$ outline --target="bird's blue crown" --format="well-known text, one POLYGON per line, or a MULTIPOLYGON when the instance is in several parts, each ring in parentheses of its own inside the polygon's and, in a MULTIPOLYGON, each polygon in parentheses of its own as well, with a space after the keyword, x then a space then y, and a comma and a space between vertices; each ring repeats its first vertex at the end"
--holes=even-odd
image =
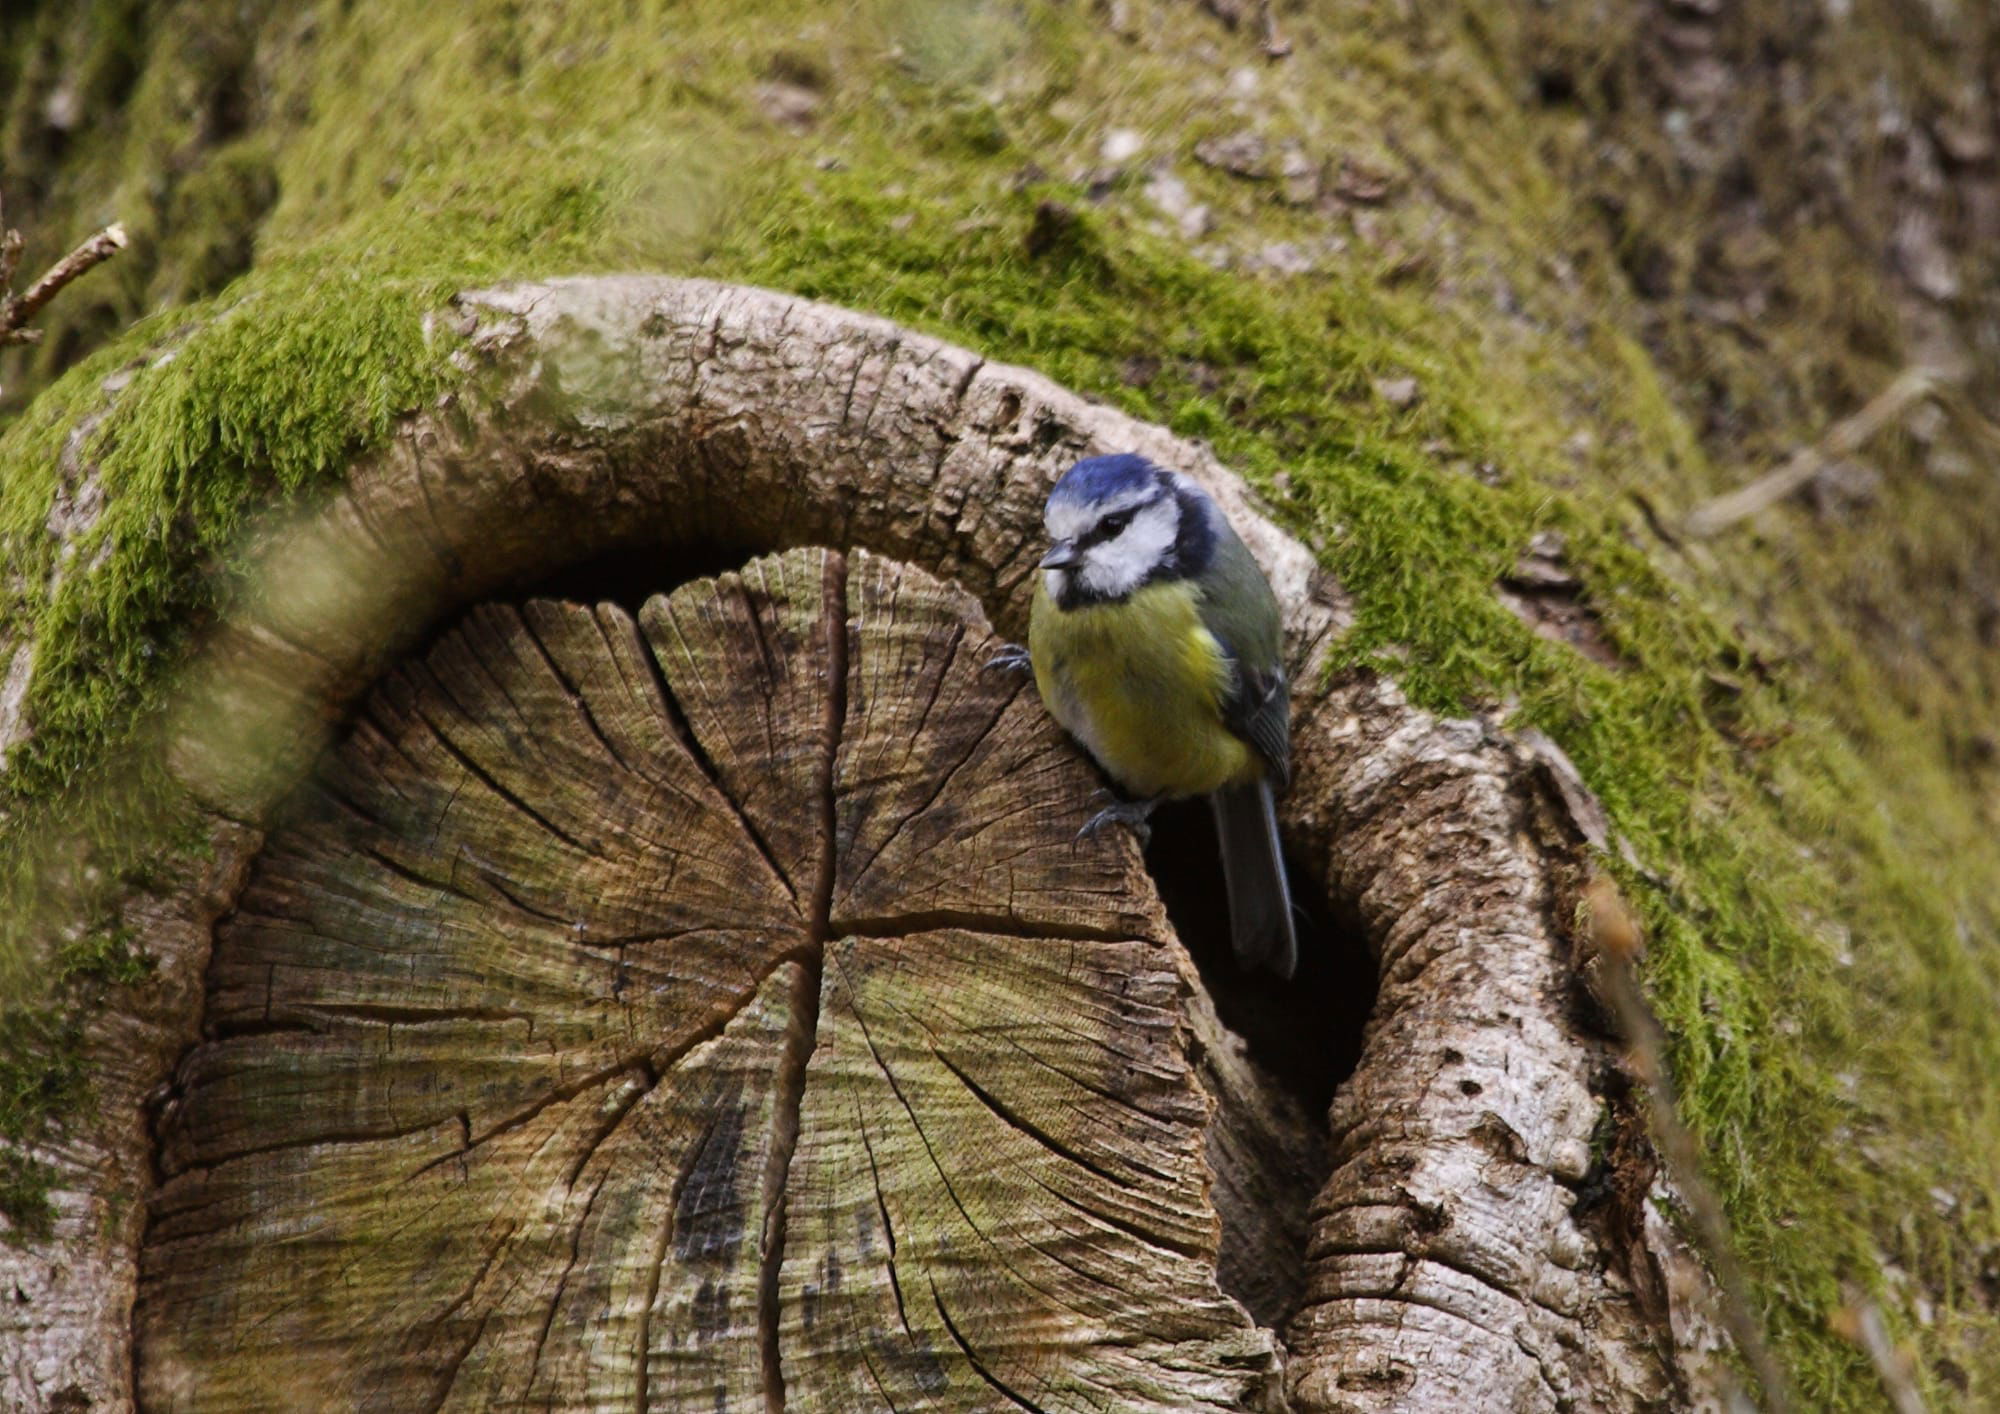
POLYGON ((1161 477, 1160 469, 1141 455, 1127 453, 1086 458, 1076 463, 1057 482, 1050 495, 1051 502, 1069 501, 1084 505, 1097 504, 1151 489, 1161 477))

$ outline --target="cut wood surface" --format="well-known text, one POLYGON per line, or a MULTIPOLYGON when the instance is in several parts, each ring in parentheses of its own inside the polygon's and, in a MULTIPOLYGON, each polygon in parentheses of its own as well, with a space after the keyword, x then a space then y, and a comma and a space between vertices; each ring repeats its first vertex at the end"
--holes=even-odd
POLYGON ((141 1259, 135 1353, 140 1407, 156 1411, 312 1408, 797 1409, 1233 1409, 1257 1402, 1276 1375, 1274 1340, 1216 1288, 1218 1231, 1201 1144, 1210 1106, 1187 1061, 1183 959, 1126 835, 1073 843, 1097 781, 1020 681, 981 670, 996 642, 971 598, 895 561, 800 549, 624 610, 545 601, 478 607, 418 658, 395 667, 274 829, 214 946, 202 1040, 183 1060, 156 1124, 161 1175, 141 1259))

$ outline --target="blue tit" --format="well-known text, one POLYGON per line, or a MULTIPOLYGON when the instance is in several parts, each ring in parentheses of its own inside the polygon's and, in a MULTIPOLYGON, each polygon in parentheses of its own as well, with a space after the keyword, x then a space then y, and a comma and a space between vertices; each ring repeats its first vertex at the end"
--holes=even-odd
POLYGON ((1045 525, 1053 544, 1044 557, 1032 609, 1028 659, 1045 706, 1132 800, 1102 811, 1085 830, 1119 820, 1139 826, 1159 800, 1207 795, 1214 809, 1225 871, 1234 952, 1240 964, 1292 976, 1298 951, 1273 799, 1289 780, 1289 690, 1282 663, 1280 613, 1273 591, 1247 549, 1212 499, 1188 478, 1130 454, 1082 459, 1056 483, 1045 506, 1045 525))

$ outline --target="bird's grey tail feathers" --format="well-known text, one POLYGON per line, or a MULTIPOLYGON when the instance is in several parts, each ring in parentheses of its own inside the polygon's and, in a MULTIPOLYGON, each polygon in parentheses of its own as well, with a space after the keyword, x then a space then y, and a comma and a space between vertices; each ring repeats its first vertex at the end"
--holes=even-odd
POLYGON ((1293 977, 1298 952, 1286 875, 1280 847, 1272 792, 1268 782, 1223 787, 1210 797, 1215 815, 1225 873, 1234 953, 1239 964, 1248 970, 1263 966, 1286 980, 1293 977))

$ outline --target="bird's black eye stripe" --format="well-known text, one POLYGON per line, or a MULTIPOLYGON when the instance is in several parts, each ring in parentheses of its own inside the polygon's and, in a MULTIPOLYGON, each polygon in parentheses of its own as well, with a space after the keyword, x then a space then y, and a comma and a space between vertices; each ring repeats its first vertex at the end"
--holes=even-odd
POLYGON ((1109 515, 1100 520, 1079 542, 1083 546, 1095 545, 1116 536, 1130 524, 1136 512, 1136 508, 1109 515))

